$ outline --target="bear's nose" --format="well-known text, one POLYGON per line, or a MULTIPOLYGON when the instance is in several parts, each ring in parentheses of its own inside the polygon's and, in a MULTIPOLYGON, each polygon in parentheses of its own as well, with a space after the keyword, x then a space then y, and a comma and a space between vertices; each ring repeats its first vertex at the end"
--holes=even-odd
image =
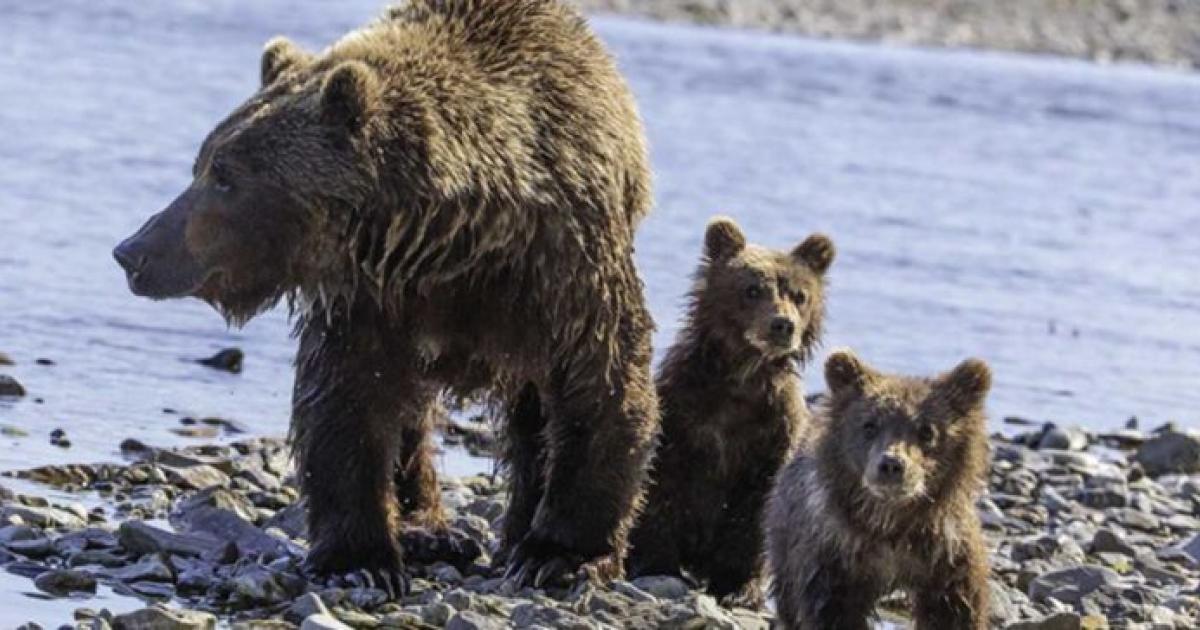
POLYGON ((770 323, 770 331, 773 337, 780 339, 789 339, 795 331, 795 324, 790 318, 784 317, 777 317, 770 323))
POLYGON ((878 465, 878 473, 881 480, 891 482, 897 481, 903 478, 905 468, 905 464, 903 460, 893 455, 884 455, 878 465))
POLYGON ((127 240, 116 247, 113 251, 114 258, 123 269, 129 274, 135 274, 141 271, 146 264, 147 258, 145 254, 138 252, 134 246, 127 240))

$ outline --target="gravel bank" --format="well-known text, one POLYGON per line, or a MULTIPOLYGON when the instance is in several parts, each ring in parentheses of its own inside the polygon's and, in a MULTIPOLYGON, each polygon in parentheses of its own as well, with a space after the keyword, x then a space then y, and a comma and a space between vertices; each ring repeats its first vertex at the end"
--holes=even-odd
POLYGON ((891 0, 883 3, 876 0, 575 0, 588 11, 638 15, 665 20, 756 28, 828 38, 845 38, 918 45, 980 48, 1062 55, 1102 61, 1134 61, 1188 68, 1200 67, 1200 0, 891 0))
MULTIPOLYGON (((64 628, 187 630, 227 624, 235 628, 447 628, 460 630, 500 628, 769 628, 768 612, 725 608, 677 578, 655 577, 601 586, 582 580, 570 588, 516 591, 488 566, 506 496, 503 484, 484 475, 443 481, 443 498, 460 542, 445 561, 410 561, 411 592, 399 600, 363 582, 311 583, 298 569, 306 546, 303 517, 282 440, 254 439, 227 445, 160 450, 128 440, 121 446, 129 464, 44 467, 7 474, 69 491, 88 490, 99 493, 103 503, 90 511, 78 505, 55 505, 40 497, 0 492, 0 563, 7 572, 29 578, 46 597, 63 597, 64 628), (146 601, 147 608, 121 616, 87 607, 86 599, 100 584, 146 601)), ((994 437, 990 490, 979 506, 992 552, 995 626, 1013 629, 1095 628, 1195 628, 1200 610, 1200 436, 1168 427, 1147 434, 1131 427, 1106 434, 1049 426, 1012 438, 994 437)))

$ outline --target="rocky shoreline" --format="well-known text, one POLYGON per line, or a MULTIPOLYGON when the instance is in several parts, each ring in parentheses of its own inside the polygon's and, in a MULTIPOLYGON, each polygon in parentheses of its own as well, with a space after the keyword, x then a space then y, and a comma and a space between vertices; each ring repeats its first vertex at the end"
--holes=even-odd
MULTIPOLYGON (((46 597, 63 597, 63 628, 186 630, 229 625, 235 628, 447 628, 458 630, 501 628, 769 628, 772 616, 766 611, 728 609, 674 577, 645 578, 603 586, 581 580, 571 588, 514 591, 488 564, 505 501, 505 487, 489 475, 442 480, 443 500, 463 553, 445 555, 451 562, 409 560, 411 593, 394 601, 381 589, 353 579, 332 583, 311 583, 299 568, 305 547, 302 502, 298 502, 285 444, 280 439, 256 438, 234 443, 165 450, 127 440, 120 446, 129 463, 41 467, 5 475, 100 499, 93 509, 5 491, 0 494, 0 563, 8 573, 29 578, 46 597), (125 615, 89 608, 85 599, 100 583, 146 602, 146 608, 125 615)), ((979 505, 991 551, 995 627, 1015 629, 1102 628, 1195 628, 1200 616, 1200 435, 1167 427, 1145 434, 1133 426, 1101 435, 1049 425, 1011 438, 994 436, 989 492, 979 505)), ((445 431, 484 453, 491 445, 486 428, 452 425, 445 431)))
POLYGON ((1195 69, 1200 66, 1200 3, 1192 0, 938 0, 894 0, 887 2, 862 0, 576 0, 585 10, 634 15, 662 20, 762 29, 823 38, 842 38, 928 46, 963 47, 1052 54, 1102 61, 1132 61, 1195 69))

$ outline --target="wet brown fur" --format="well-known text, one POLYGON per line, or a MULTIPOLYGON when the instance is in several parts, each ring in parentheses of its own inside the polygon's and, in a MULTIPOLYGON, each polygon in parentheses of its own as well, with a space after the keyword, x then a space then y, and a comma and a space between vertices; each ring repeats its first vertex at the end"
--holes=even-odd
POLYGON ((761 605, 762 541, 761 512, 776 472, 785 461, 808 418, 798 366, 810 356, 819 339, 824 316, 825 274, 835 254, 831 240, 818 234, 810 237, 790 253, 746 244, 739 228, 729 219, 715 219, 707 229, 705 258, 697 271, 683 327, 659 371, 657 383, 664 427, 652 472, 646 507, 630 537, 629 575, 680 574, 684 571, 707 582, 707 590, 719 599, 752 605, 761 605), (778 319, 786 319, 796 328, 772 344, 768 328, 778 319))
POLYGON ((440 522, 428 413, 441 397, 489 400, 509 410, 506 461, 511 470, 512 502, 504 526, 504 556, 534 573, 557 557, 567 569, 593 559, 621 555, 639 497, 658 412, 649 370, 652 324, 632 257, 634 230, 651 206, 650 180, 642 131, 634 102, 608 55, 577 13, 554 0, 410 0, 316 55, 279 38, 267 44, 261 64, 263 88, 210 133, 196 162, 191 202, 199 208, 187 228, 187 250, 206 270, 197 293, 239 324, 285 297, 297 312, 299 342, 292 436, 309 505, 310 566, 322 572, 402 566, 396 534, 403 519, 440 522))
POLYGON ((785 628, 812 630, 827 628, 867 629, 877 600, 897 588, 909 592, 917 629, 986 628, 988 617, 987 558, 975 506, 988 463, 984 401, 990 385, 990 373, 983 361, 967 360, 949 372, 932 379, 883 375, 845 351, 832 354, 825 367, 831 398, 815 419, 813 437, 779 476, 767 509, 768 554, 779 620, 785 628))

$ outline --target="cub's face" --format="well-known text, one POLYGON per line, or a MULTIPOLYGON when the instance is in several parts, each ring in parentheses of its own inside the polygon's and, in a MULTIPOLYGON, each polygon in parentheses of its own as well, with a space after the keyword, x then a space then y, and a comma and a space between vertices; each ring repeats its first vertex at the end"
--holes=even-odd
POLYGON ((132 293, 156 299, 192 296, 206 300, 232 321, 243 322, 296 286, 296 278, 320 261, 308 237, 329 220, 329 206, 355 198, 354 182, 361 182, 354 150, 356 135, 365 123, 377 90, 373 72, 367 65, 352 61, 324 68, 283 39, 269 43, 262 60, 262 86, 259 92, 227 117, 206 137, 193 166, 193 182, 167 207, 114 249, 114 257, 125 270, 132 293))
POLYGON ((831 431, 840 450, 840 459, 873 498, 886 503, 904 503, 936 495, 941 484, 962 471, 966 458, 974 456, 970 445, 986 431, 983 407, 991 380, 988 365, 976 359, 966 360, 951 371, 932 379, 919 379, 882 375, 848 352, 842 351, 829 356, 825 370, 831 398, 831 431))
POLYGON ((718 218, 709 224, 705 241, 706 267, 702 273, 696 294, 699 301, 697 315, 704 319, 703 325, 737 353, 748 351, 768 359, 788 357, 806 358, 817 343, 824 313, 824 277, 836 254, 832 242, 824 235, 812 235, 790 252, 777 251, 748 244, 739 228, 730 219, 718 218))

